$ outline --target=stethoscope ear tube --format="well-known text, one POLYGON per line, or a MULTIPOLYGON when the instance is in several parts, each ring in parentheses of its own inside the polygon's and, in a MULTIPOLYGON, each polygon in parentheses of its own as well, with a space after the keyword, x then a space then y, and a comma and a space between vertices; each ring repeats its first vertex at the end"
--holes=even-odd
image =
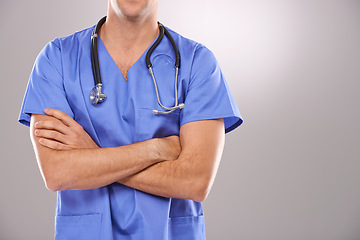
POLYGON ((146 57, 145 59, 147 68, 150 69, 152 66, 152 62, 151 64, 150 57, 151 55, 155 49, 160 43, 163 38, 165 30, 166 30, 164 26, 160 23, 158 22, 159 27, 159 31, 160 31, 159 35, 157 39, 154 43, 149 49, 146 55, 146 57))
POLYGON ((99 61, 97 51, 98 53, 97 41, 98 43, 98 35, 100 27, 101 27, 106 20, 106 16, 100 20, 94 29, 91 38, 91 59, 92 67, 94 78, 95 86, 99 85, 97 84, 102 84, 101 76, 100 72, 99 61))
POLYGON ((164 31, 167 38, 168 38, 172 45, 174 50, 176 59, 175 63, 175 67, 179 69, 180 67, 180 55, 179 50, 174 40, 171 36, 167 29, 164 26, 164 31))

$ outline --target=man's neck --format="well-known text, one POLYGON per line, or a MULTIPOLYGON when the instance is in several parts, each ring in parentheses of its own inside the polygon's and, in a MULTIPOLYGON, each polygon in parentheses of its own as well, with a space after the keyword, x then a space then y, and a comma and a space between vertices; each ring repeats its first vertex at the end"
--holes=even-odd
POLYGON ((137 49, 147 48, 150 44, 154 41, 158 34, 158 26, 156 16, 150 16, 137 19, 129 19, 125 17, 120 17, 115 14, 108 14, 107 19, 100 31, 100 36, 104 42, 106 42, 108 46, 117 51, 125 52, 130 51, 137 49))
POLYGON ((112 12, 108 12, 107 19, 106 21, 100 30, 99 35, 112 58, 122 73, 125 79, 127 80, 127 73, 130 68, 140 57, 148 47, 157 37, 159 30, 156 18, 156 13, 152 16, 136 19, 131 19, 117 15, 112 12))

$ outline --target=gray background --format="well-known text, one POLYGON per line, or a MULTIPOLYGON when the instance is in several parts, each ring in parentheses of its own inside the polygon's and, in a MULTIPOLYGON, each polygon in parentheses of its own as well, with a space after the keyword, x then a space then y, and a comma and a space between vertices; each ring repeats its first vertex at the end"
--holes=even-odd
MULTIPOLYGON (((209 0, 160 0, 159 20, 183 35, 205 44, 216 54, 245 122, 239 129, 228 135, 222 163, 212 192, 204 204, 205 208, 208 239, 283 240, 360 240, 360 156, 359 151, 360 129, 359 95, 360 85, 360 1, 352 0, 301 0, 287 1, 225 0, 221 1, 209 0)), ((2 134, 1 141, 0 194, 0 239, 49 239, 53 237, 56 194, 46 190, 39 172, 29 138, 29 129, 16 123, 28 78, 35 58, 45 44, 56 37, 68 35, 94 24, 106 13, 106 1, 86 0, 47 1, 43 0, 0 0, 1 56, 0 72, 2 80, 1 102, 2 106, 1 118, 2 134)))

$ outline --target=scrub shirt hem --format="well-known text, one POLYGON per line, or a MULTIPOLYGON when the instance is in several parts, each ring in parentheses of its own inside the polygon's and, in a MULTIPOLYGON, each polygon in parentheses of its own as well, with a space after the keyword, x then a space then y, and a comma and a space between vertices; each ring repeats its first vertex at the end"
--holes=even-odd
POLYGON ((210 120, 219 119, 223 118, 224 120, 224 125, 225 123, 226 118, 233 119, 231 118, 235 118, 238 120, 229 126, 230 127, 225 128, 225 133, 228 133, 240 126, 243 122, 243 120, 239 117, 232 114, 228 115, 210 116, 203 115, 205 116, 198 116, 195 118, 184 118, 181 122, 180 127, 185 124, 191 122, 205 120, 210 120))
POLYGON ((22 124, 29 127, 30 126, 31 114, 36 114, 47 115, 43 112, 45 111, 33 110, 28 110, 23 112, 22 112, 20 116, 18 121, 22 124))
MULTIPOLYGON (((33 114, 35 114, 46 115, 43 110, 25 110, 27 111, 22 111, 19 117, 18 122, 28 127, 30 126, 31 116, 33 114)), ((66 113, 70 116, 73 115, 66 112, 64 113, 66 113)))

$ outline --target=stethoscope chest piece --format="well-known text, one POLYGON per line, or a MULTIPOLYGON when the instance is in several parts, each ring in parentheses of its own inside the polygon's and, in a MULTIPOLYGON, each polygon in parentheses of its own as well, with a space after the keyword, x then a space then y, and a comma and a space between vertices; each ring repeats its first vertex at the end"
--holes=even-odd
POLYGON ((97 84, 92 90, 90 96, 90 100, 91 102, 94 106, 98 104, 98 103, 102 103, 106 99, 106 95, 103 93, 102 92, 102 84, 97 84))

